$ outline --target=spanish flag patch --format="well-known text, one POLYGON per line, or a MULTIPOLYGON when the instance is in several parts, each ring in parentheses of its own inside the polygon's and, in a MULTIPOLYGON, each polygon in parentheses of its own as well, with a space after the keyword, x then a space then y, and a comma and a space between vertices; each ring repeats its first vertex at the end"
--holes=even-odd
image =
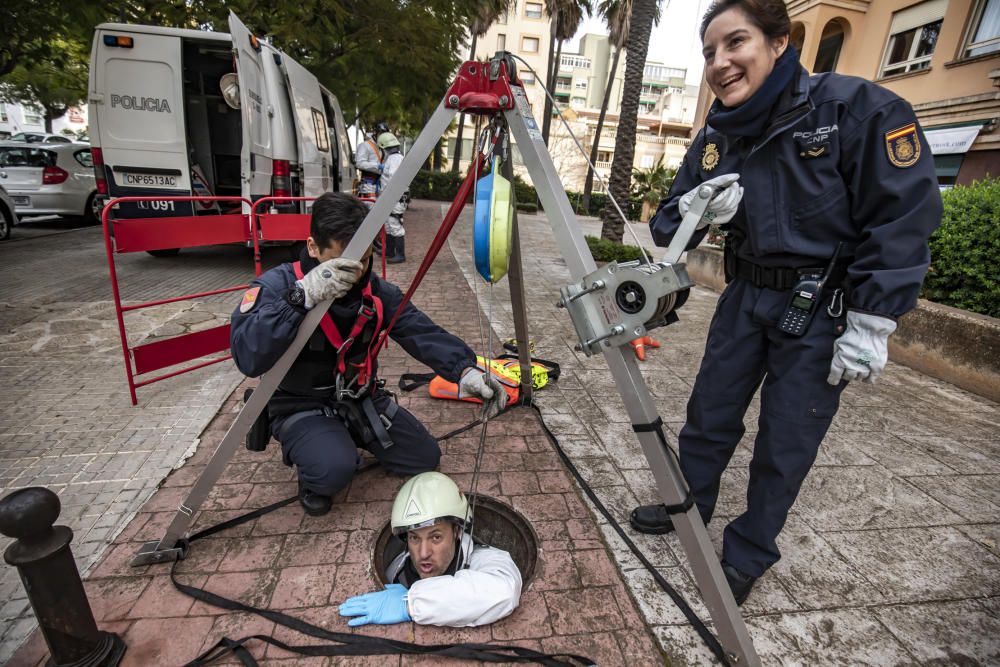
POLYGON ((246 291, 242 299, 239 309, 241 313, 246 313, 253 309, 254 307, 261 288, 259 287, 254 287, 246 291))
POLYGON ((884 136, 888 158, 894 166, 906 168, 915 164, 921 156, 921 144, 916 129, 916 123, 911 123, 905 126, 886 132, 884 136))

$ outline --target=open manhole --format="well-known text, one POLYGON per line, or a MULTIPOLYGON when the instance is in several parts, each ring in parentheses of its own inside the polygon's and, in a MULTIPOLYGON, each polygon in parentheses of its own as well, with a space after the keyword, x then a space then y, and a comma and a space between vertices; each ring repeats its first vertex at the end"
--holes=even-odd
MULTIPOLYGON (((490 497, 479 494, 467 494, 470 504, 475 495, 474 533, 476 540, 509 552, 520 571, 525 589, 534 576, 538 557, 538 539, 527 519, 511 507, 490 497)), ((385 574, 386 566, 405 549, 405 545, 402 539, 392 535, 390 522, 386 522, 376 541, 373 556, 373 567, 378 580, 383 584, 387 583, 385 574)))

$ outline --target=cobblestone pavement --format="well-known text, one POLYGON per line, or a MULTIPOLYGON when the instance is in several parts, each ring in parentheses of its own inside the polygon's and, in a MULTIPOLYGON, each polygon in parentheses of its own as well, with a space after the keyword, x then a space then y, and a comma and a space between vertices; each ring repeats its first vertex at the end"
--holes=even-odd
MULTIPOLYGON (((18 488, 41 485, 58 492, 62 505, 61 521, 75 532, 73 550, 82 571, 90 567, 112 539, 150 496, 167 473, 191 453, 203 429, 241 377, 228 361, 138 390, 139 406, 131 406, 125 379, 101 230, 56 219, 15 227, 13 240, 0 244, 0 372, 3 378, 0 394, 0 496, 18 488)), ((184 251, 177 258, 159 259, 143 254, 119 257, 123 299, 147 300, 239 284, 253 276, 249 252, 237 246, 184 251)), ((215 325, 229 315, 233 295, 201 301, 169 304, 125 316, 132 343, 215 325)), ((6 661, 35 625, 15 569, 3 565, 0 576, 0 664, 6 661)))
MULTIPOLYGON (((1000 406, 892 363, 879 385, 851 387, 779 543, 785 557, 761 581, 743 610, 764 664, 1000 664, 1000 522, 1000 406)), ((682 617, 612 533, 587 512, 525 410, 508 414, 490 430, 481 489, 506 499, 529 518, 542 541, 542 570, 513 617, 489 629, 452 631, 406 625, 373 631, 420 642, 491 639, 550 649, 569 646, 606 664, 634 664, 661 659, 643 627, 647 624, 672 665, 707 664, 711 659, 682 617), (618 568, 605 568, 602 536, 618 568)), ((216 540, 180 566, 194 583, 297 614, 331 628, 344 629, 331 607, 349 594, 373 586, 368 555, 398 482, 375 470, 359 477, 327 518, 311 519, 292 506, 216 540)), ((558 287, 570 280, 543 217, 521 217, 531 329, 537 355, 561 362, 563 377, 537 395, 545 420, 623 526, 633 505, 656 500, 655 487, 602 358, 577 356, 569 318, 553 307, 558 287)), ((158 537, 238 407, 232 394, 193 455, 118 537, 87 585, 102 626, 123 633, 130 645, 130 664, 177 664, 219 638, 264 631, 299 644, 306 640, 258 619, 226 614, 181 597, 170 588, 163 565, 137 572, 125 565, 140 541, 158 537)), ((480 340, 478 319, 456 266, 462 267, 499 339, 514 335, 504 282, 489 292, 472 273, 467 214, 449 245, 459 264, 444 256, 416 301, 440 322, 473 342, 480 340)), ((651 354, 642 369, 672 433, 679 430, 717 294, 695 288, 678 324, 657 332, 664 346, 651 354)), ((295 486, 273 447, 264 456, 239 452, 196 524, 204 526, 293 493, 295 486)), ((758 405, 748 412, 748 434, 724 479, 718 517, 708 528, 718 546, 723 525, 741 511, 758 405)), ((704 618, 708 618, 675 538, 633 537, 704 618)), ((440 434, 472 418, 471 407, 410 395, 401 400, 440 434)), ((408 276, 426 243, 426 220, 440 218, 438 203, 414 202, 409 219, 411 261, 400 268, 408 276)), ((477 439, 470 436, 444 443, 443 469, 468 484, 477 439)), ((10 665, 36 665, 43 651, 37 632, 10 665)), ((385 366, 397 372, 421 370, 392 345, 385 366)), ((295 661, 273 648, 266 651, 267 664, 343 664, 332 660, 295 661)))
MULTIPOLYGON (((548 441, 534 411, 520 408, 489 424, 477 490, 509 504, 529 521, 542 547, 535 577, 525 588, 520 607, 509 617, 488 627, 452 629, 406 624, 361 627, 363 633, 422 643, 494 642, 550 651, 573 651, 608 667, 663 665, 662 657, 603 541, 596 525, 548 441)), ((194 543, 187 559, 178 564, 179 579, 255 605, 288 612, 336 632, 351 632, 335 607, 347 597, 380 586, 372 573, 372 553, 377 535, 388 520, 391 502, 402 481, 378 469, 362 473, 337 497, 331 514, 318 518, 305 516, 297 503, 225 533, 194 543)), ((228 614, 179 594, 170 583, 167 564, 134 569, 127 564, 141 542, 159 537, 238 411, 239 388, 227 399, 192 457, 168 479, 124 531, 85 584, 101 627, 121 633, 128 645, 124 666, 181 665, 225 636, 233 638, 262 633, 293 644, 316 644, 314 640, 248 614, 228 614)), ((195 527, 205 527, 296 493, 294 473, 281 463, 279 449, 274 442, 263 455, 240 449, 196 518, 195 527)), ((471 293, 454 258, 446 250, 431 270, 414 302, 437 322, 466 339, 474 347, 484 349, 471 293)), ((443 434, 473 421, 477 407, 466 403, 433 400, 422 390, 399 399, 436 434, 443 434)), ((390 268, 389 279, 406 285, 434 231, 436 204, 415 201, 407 217, 409 262, 390 268)), ((469 490, 481 431, 475 429, 443 442, 442 471, 469 490)), ((252 651, 263 665, 356 665, 365 659, 295 658, 279 649, 252 642, 252 651)), ((427 370, 392 344, 379 360, 391 387, 401 373, 427 370)), ((37 632, 9 664, 37 665, 45 651, 37 632)), ((470 664, 429 658, 378 656, 364 664, 390 665, 470 664)))
MULTIPOLYGON (((779 541, 783 559, 760 581, 742 610, 764 664, 811 665, 1000 664, 1000 405, 891 362, 877 385, 851 385, 779 541)), ((634 505, 659 501, 655 485, 602 356, 590 359, 571 349, 577 340, 568 316, 554 307, 559 287, 571 281, 545 218, 521 216, 521 234, 531 335, 539 357, 560 361, 563 373, 556 385, 536 395, 546 422, 623 527, 634 505)), ((684 422, 686 402, 700 363, 717 293, 695 287, 678 324, 653 332, 663 346, 649 353, 641 371, 658 402, 661 417, 675 436, 684 422)), ((606 525, 603 530, 634 596, 673 665, 704 665, 712 658, 681 615, 606 525)), ((746 414, 747 433, 722 481, 721 497, 709 532, 721 554, 722 528, 745 509, 745 492, 759 406, 756 399, 746 414)), ((708 618, 676 538, 640 535, 629 529, 632 537, 704 620, 708 618)), ((480 284, 471 256, 469 215, 450 244, 471 283, 480 284)), ((514 336, 506 285, 494 288, 493 327, 500 338, 514 336)), ((599 236, 599 223, 592 219, 582 221, 585 232, 599 236)), ((648 248, 653 247, 644 224, 635 226, 648 248)), ((492 297, 480 287, 480 298, 488 303, 492 297)))

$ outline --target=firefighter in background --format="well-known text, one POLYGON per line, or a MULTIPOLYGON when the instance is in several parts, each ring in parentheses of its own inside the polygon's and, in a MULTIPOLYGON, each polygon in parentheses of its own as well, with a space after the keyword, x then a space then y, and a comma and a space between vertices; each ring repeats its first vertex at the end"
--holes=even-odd
POLYGON ((386 121, 379 121, 374 124, 373 132, 365 135, 365 140, 358 144, 355 154, 355 165, 360 173, 360 177, 357 196, 373 202, 379 190, 380 179, 383 169, 384 154, 377 144, 377 137, 381 134, 389 131, 386 121))
MULTIPOLYGON (((755 582, 781 557, 776 540, 839 406, 840 395, 849 382, 874 382, 887 364, 887 339, 896 328, 897 318, 913 308, 930 261, 928 239, 941 220, 942 207, 931 150, 907 101, 865 79, 831 73, 809 75, 789 41, 791 24, 784 0, 715 0, 701 24, 706 81, 717 98, 650 226, 657 245, 668 246, 702 184, 714 185, 719 192, 707 209, 715 224, 728 224, 725 251, 726 287, 717 305, 679 439, 680 467, 703 520, 708 523, 716 508, 722 476, 745 431, 744 416, 755 394, 760 391, 760 416, 749 469, 746 510, 724 529, 722 567, 737 603, 743 604, 755 582)), ((662 534, 674 529, 668 509, 659 504, 639 507, 631 515, 631 525, 641 532, 662 534)), ((687 246, 695 247, 707 232, 707 223, 687 246)))
MULTIPOLYGON (((403 220, 409 198, 408 189, 395 204, 385 224, 386 238, 385 258, 387 263, 393 264, 405 262, 405 231, 403 220)), ((403 160, 403 156, 398 139, 390 132, 383 132, 378 137, 377 142, 384 155, 380 187, 384 191, 403 160)))
MULTIPOLYGON (((396 403, 377 378, 376 343, 403 302, 400 288, 373 275, 370 247, 360 263, 340 256, 363 222, 369 210, 360 200, 344 192, 325 193, 314 202, 309 237, 299 262, 279 265, 255 279, 232 315, 231 348, 236 366, 246 375, 256 377, 268 371, 291 345, 308 310, 332 298, 329 310, 280 383, 267 408, 270 433, 280 442, 285 464, 297 467, 300 502, 308 514, 316 516, 330 512, 332 496, 349 484, 356 471, 359 447, 371 452, 390 474, 411 475, 434 469, 441 458, 438 443, 419 420, 396 403)), ((476 368, 476 355, 462 340, 437 325, 410 302, 403 309, 390 333, 392 340, 420 362, 459 385, 460 398, 475 396, 482 400, 486 418, 499 414, 508 398, 497 379, 476 368)))

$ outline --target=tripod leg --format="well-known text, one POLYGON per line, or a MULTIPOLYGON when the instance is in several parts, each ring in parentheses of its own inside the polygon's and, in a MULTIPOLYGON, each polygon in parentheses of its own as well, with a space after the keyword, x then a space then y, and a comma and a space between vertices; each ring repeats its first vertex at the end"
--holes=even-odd
MULTIPOLYGON (((511 85, 516 104, 514 109, 504 113, 543 206, 559 248, 575 282, 597 269, 561 182, 533 118, 522 87, 511 85)), ((686 513, 673 515, 674 525, 704 600, 717 629, 721 643, 734 662, 757 667, 760 662, 697 508, 693 505, 686 513)), ((662 501, 668 505, 681 505, 688 495, 687 486, 675 461, 664 448, 651 426, 659 422, 658 412, 629 345, 618 347, 602 347, 604 354, 657 485, 662 501)), ((679 245, 686 245, 686 238, 679 245)))

